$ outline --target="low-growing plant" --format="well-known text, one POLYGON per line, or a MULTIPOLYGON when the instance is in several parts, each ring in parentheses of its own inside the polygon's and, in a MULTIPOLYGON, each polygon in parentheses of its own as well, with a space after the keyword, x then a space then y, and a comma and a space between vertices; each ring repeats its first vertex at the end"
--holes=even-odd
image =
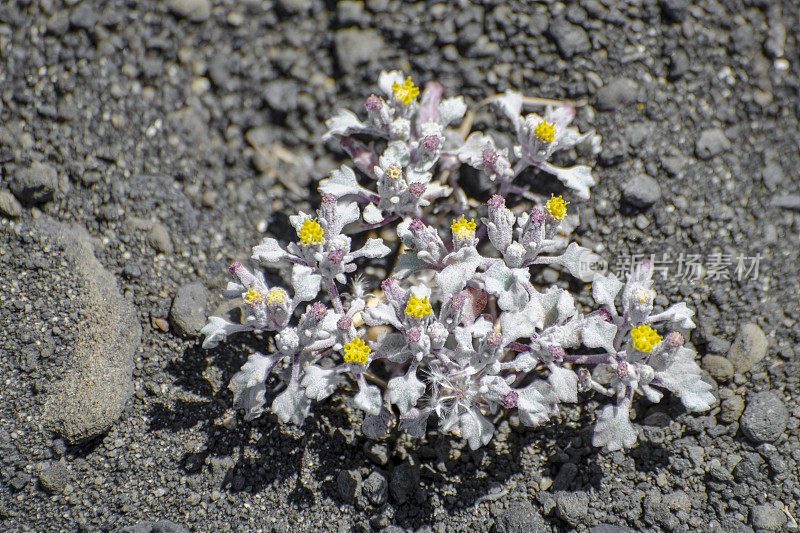
POLYGON ((282 384, 270 407, 281 421, 302 424, 312 406, 340 390, 353 390, 352 404, 364 412, 362 432, 371 438, 382 439, 395 427, 422 438, 434 419, 442 431, 462 436, 473 450, 491 441, 496 416, 513 409, 523 424, 536 427, 558 414, 560 402, 574 403, 595 393, 612 399, 598 414, 592 443, 612 451, 633 446, 638 434, 630 420, 631 404, 636 393, 658 403, 665 389, 677 395, 689 411, 706 411, 716 401, 695 362, 695 353, 674 328, 691 329, 693 312, 682 302, 654 315, 653 264, 646 260, 634 268, 625 282, 587 268, 597 256, 567 239, 578 220, 562 196, 543 197, 513 184, 516 177, 530 166, 553 175, 579 199, 586 200, 595 181, 589 166, 558 167, 548 162, 554 152, 581 146, 599 152, 600 136, 569 126, 577 111, 568 103, 529 99, 511 91, 487 100, 501 111, 514 131, 507 138, 474 131, 465 138, 451 126, 464 118, 467 108, 462 97, 442 99, 443 86, 429 81, 422 92, 398 71, 380 73, 379 94, 365 99, 365 120, 344 109, 328 121, 325 139, 337 138, 356 168, 344 165, 319 183, 322 202, 316 213, 300 212, 289 218, 298 238, 284 246, 269 236, 252 250, 252 260, 260 266, 285 272, 285 287, 268 286, 263 272, 234 262, 224 297, 242 300, 243 318, 238 324, 214 315, 203 330, 205 348, 211 348, 232 333, 247 331, 273 332, 264 353, 254 353, 230 382, 235 404, 249 420, 264 413, 267 375, 276 371, 282 384), (580 312, 571 293, 557 286, 543 287, 531 283, 531 267, 559 266, 583 281, 590 281, 596 312, 580 312), (460 164, 473 167, 498 188, 484 206, 468 198, 458 182, 460 164), (394 266, 375 292, 368 292, 357 270, 371 264, 394 266), (397 239, 358 236, 379 228, 384 236, 389 225, 394 225, 397 239), (534 205, 528 210, 507 207, 505 199, 512 195, 534 205), (524 104, 543 105, 545 114, 521 114, 524 104), (352 235, 364 244, 354 250, 352 235))

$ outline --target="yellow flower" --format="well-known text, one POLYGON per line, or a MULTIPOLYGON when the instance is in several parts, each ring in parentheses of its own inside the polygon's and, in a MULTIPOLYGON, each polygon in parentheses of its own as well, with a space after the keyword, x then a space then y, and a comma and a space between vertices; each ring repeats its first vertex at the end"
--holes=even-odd
POLYGON ((344 345, 344 361, 350 363, 355 363, 366 364, 371 350, 361 338, 354 338, 352 341, 344 345))
POLYGON ((273 288, 268 292, 267 297, 267 304, 283 303, 287 296, 287 292, 280 288, 273 288))
POLYGON ((405 311, 406 314, 417 318, 421 318, 432 312, 432 308, 427 297, 419 298, 415 295, 412 294, 406 306, 405 311))
POLYGON ((650 352, 654 346, 658 344, 662 338, 652 327, 646 324, 642 324, 631 329, 631 336, 634 342, 633 346, 636 349, 643 352, 650 352))
POLYGON ((389 166, 386 170, 386 174, 390 179, 395 180, 399 179, 402 175, 402 169, 398 164, 394 163, 389 166))
POLYGON ((302 245, 320 244, 324 243, 324 231, 317 221, 317 219, 313 219, 307 218, 304 222, 298 234, 302 245))
POLYGON ((250 305, 254 305, 263 301, 264 297, 263 293, 253 288, 249 288, 247 292, 243 295, 243 299, 246 304, 250 305))
POLYGON ((550 143, 554 140, 555 134, 555 129, 553 124, 550 124, 545 121, 543 121, 537 125, 534 130, 534 134, 541 142, 546 143, 550 143))
POLYGON ((545 207, 549 214, 558 220, 562 220, 565 216, 567 211, 566 206, 571 202, 565 202, 561 196, 555 196, 551 193, 551 197, 546 203, 545 207))
POLYGON ((637 292, 637 296, 639 299, 640 303, 644 304, 648 301, 653 299, 653 292, 647 289, 642 289, 637 292))
POLYGON ((396 82, 393 84, 392 89, 395 97, 405 105, 410 104, 416 97, 419 93, 419 87, 414 86, 410 75, 402 85, 396 82))
POLYGON ((466 220, 463 214, 459 220, 454 219, 451 225, 451 230, 456 237, 460 239, 466 239, 474 237, 476 226, 474 219, 466 220))

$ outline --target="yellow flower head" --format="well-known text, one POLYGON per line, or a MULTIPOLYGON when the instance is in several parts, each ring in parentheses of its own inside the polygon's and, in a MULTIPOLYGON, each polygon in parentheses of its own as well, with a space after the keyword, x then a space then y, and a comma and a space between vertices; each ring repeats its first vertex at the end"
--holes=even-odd
POLYGON ((633 346, 637 350, 649 353, 655 345, 656 345, 661 341, 662 337, 650 326, 646 324, 642 324, 631 329, 631 336, 634 342, 633 346))
POLYGON ((463 214, 460 219, 454 219, 451 225, 451 230, 454 236, 459 239, 464 239, 473 238, 475 234, 476 226, 474 219, 467 220, 463 214))
POLYGON ((393 180, 398 180, 402 175, 402 168, 397 164, 393 162, 386 170, 386 176, 393 180))
POLYGON ((371 350, 361 338, 355 338, 344 346, 344 361, 350 363, 355 363, 366 364, 371 350))
POLYGON ((317 221, 317 219, 313 219, 307 218, 298 232, 301 244, 306 246, 314 244, 320 244, 324 243, 324 231, 317 221))
POLYGON ((405 105, 410 104, 416 97, 419 93, 419 87, 414 86, 410 75, 402 85, 396 82, 391 86, 395 97, 405 105))
POLYGON ((282 288, 271 288, 267 295, 267 304, 273 304, 286 302, 285 301, 288 295, 282 288))
POLYGON ((253 288, 249 288, 247 292, 243 294, 243 299, 246 304, 250 305, 254 305, 263 301, 264 297, 263 293, 253 288))
POLYGON ((555 136, 555 129, 553 124, 550 124, 543 120, 542 122, 537 125, 534 129, 534 134, 538 140, 544 143, 550 143, 554 140, 555 136))
POLYGON ((565 216, 567 211, 566 206, 571 202, 565 202, 561 196, 555 196, 551 193, 551 197, 546 203, 545 207, 549 214, 558 220, 562 220, 565 216))
POLYGON ((405 311, 406 314, 417 318, 421 318, 433 312, 428 297, 419 298, 415 295, 412 294, 406 306, 405 311))

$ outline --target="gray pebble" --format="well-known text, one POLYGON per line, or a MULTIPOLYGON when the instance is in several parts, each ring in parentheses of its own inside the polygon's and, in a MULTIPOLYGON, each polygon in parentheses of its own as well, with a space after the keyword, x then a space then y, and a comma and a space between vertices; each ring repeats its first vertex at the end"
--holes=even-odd
POLYGON ((782 168, 778 162, 770 159, 765 165, 761 172, 762 180, 767 187, 771 190, 774 190, 786 180, 785 174, 782 168))
POLYGON ((623 187, 623 197, 626 202, 638 208, 646 208, 657 202, 661 197, 661 191, 657 180, 645 174, 639 174, 628 180, 623 187))
POLYGON ((296 82, 289 80, 276 80, 263 85, 262 93, 267 104, 273 109, 280 112, 287 113, 297 108, 297 95, 298 91, 296 82))
POLYGON ((782 194, 774 196, 771 200, 770 204, 775 207, 797 211, 800 211, 800 195, 796 194, 782 194))
POLYGON ((18 472, 10 481, 9 483, 13 489, 19 491, 25 488, 31 480, 31 476, 25 472, 18 472))
POLYGON ((375 505, 379 506, 384 504, 388 498, 388 483, 385 476, 375 471, 364 481, 363 490, 364 495, 375 505))
POLYGON ((44 203, 52 200, 58 187, 58 178, 56 170, 51 166, 45 163, 37 162, 33 162, 30 167, 17 171, 11 179, 9 186, 14 195, 24 204, 31 205, 44 203))
POLYGON ((634 531, 626 527, 604 523, 596 525, 589 529, 589 533, 634 533, 634 531))
POLYGON ((209 293, 205 286, 200 282, 195 282, 184 285, 179 288, 173 301, 170 313, 170 320, 177 334, 183 337, 196 337, 200 332, 206 323, 206 303, 209 293))
POLYGON ((597 91, 596 100, 598 109, 603 110, 613 110, 632 103, 636 100, 638 86, 636 82, 627 78, 616 78, 601 88, 597 91))
POLYGON ((684 21, 689 12, 689 0, 660 0, 659 4, 662 12, 663 19, 667 22, 679 23, 684 21))
POLYGON ((385 45, 380 33, 374 30, 363 30, 356 28, 349 28, 336 31, 334 36, 334 40, 338 62, 343 71, 347 73, 354 72, 361 65, 381 56, 385 45))
POLYGON ((211 4, 210 0, 168 0, 168 7, 174 14, 180 17, 185 18, 193 22, 203 22, 209 18, 211 9, 211 4))
POLYGON ((688 55, 683 49, 677 49, 670 55, 669 70, 669 77, 671 80, 675 80, 679 79, 685 75, 689 68, 689 64, 690 64, 688 55))
POLYGON ((7 191, 0 191, 0 213, 7 218, 18 218, 22 213, 22 209, 21 205, 13 195, 7 191))
POLYGON ((162 223, 156 220, 148 233, 148 241, 155 250, 168 254, 173 253, 173 245, 167 227, 162 223))
POLYGON ((54 494, 63 492, 69 480, 69 473, 67 467, 61 460, 53 463, 48 467, 41 471, 39 475, 39 482, 42 488, 49 493, 54 494))
POLYGON ((391 494, 395 501, 401 504, 406 502, 417 487, 419 483, 419 467, 407 463, 403 463, 394 469, 392 473, 390 487, 391 494))
POLYGON ((557 18, 549 24, 548 32, 554 41, 562 57, 568 59, 578 54, 582 54, 590 50, 591 46, 587 32, 579 26, 574 25, 562 18, 557 18))
POLYGON ((559 517, 574 526, 584 521, 588 513, 589 499, 588 495, 582 491, 576 491, 574 492, 558 492, 556 495, 556 511, 559 517))
POLYGON ((702 360, 702 368, 708 372, 718 383, 723 383, 731 379, 734 373, 734 366, 729 360, 724 357, 716 355, 705 355, 702 360))
POLYGON ((341 470, 337 477, 337 486, 339 495, 344 502, 352 505, 362 492, 362 486, 363 484, 361 475, 358 470, 341 470))
POLYGON ((753 527, 758 530, 776 531, 781 530, 786 523, 787 518, 783 512, 772 504, 764 504, 755 506, 751 510, 750 522, 753 527))
POLYGON ((541 515, 532 505, 529 501, 516 501, 508 504, 505 510, 496 519, 495 525, 497 533, 543 533, 550 530, 545 524, 541 515))
POLYGON ((75 28, 89 30, 94 27, 98 20, 98 9, 92 2, 84 1, 77 5, 72 11, 69 18, 71 25, 75 28))
POLYGON ((788 422, 789 414, 787 409, 781 399, 771 391, 767 391, 756 394, 748 401, 747 406, 740 419, 740 427, 745 436, 757 443, 774 441, 782 435, 788 422))
POLYGON ((765 357, 767 348, 767 340, 765 335, 759 326, 753 323, 747 323, 740 328, 727 356, 728 360, 732 363, 734 368, 737 373, 742 373, 748 371, 765 357))
POLYGON ((722 423, 729 424, 738 421, 744 410, 744 400, 740 395, 735 395, 723 401, 721 405, 721 410, 720 419, 722 423))
POLYGON ((728 150, 731 148, 731 144, 721 129, 717 128, 704 130, 701 134, 696 142, 696 153, 699 158, 707 160, 728 150))

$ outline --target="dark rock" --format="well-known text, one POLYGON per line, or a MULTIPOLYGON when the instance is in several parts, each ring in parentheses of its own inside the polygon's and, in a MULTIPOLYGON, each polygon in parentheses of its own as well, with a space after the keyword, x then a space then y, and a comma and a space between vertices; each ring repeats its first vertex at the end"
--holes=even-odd
POLYGON ((756 443, 765 442, 771 442, 777 440, 785 431, 789 416, 788 410, 778 396, 771 391, 767 391, 756 394, 748 401, 747 406, 740 419, 740 427, 745 436, 756 443))
POLYGON ((545 524, 541 515, 528 501, 516 501, 508 504, 505 510, 497 517, 495 525, 497 533, 544 533, 549 530, 545 524))
POLYGON ((731 144, 721 129, 717 128, 704 130, 700 135, 696 143, 696 153, 699 158, 707 160, 728 150, 731 148, 731 144))
POLYGON ((396 502, 400 504, 405 503, 416 489, 419 483, 419 467, 407 463, 403 463, 395 468, 391 475, 390 491, 392 496, 396 502))
POLYGON ((667 22, 679 23, 684 21, 689 12, 689 0, 660 0, 659 4, 661 9, 663 19, 667 22))
POLYGON ((182 286, 178 289, 170 310, 169 318, 177 334, 183 337, 196 337, 205 325, 207 320, 206 311, 206 302, 210 293, 201 282, 194 282, 182 286))
POLYGON ((638 86, 636 82, 627 78, 616 78, 598 90, 596 96, 596 100, 598 109, 608 111, 618 109, 623 106, 635 102, 638 90, 638 86))
POLYGON ((31 479, 31 476, 25 472, 18 472, 10 481, 9 483, 12 488, 17 491, 23 490, 29 483, 31 479))
POLYGON ((14 195, 24 204, 31 205, 44 203, 52 200, 58 187, 58 178, 56 170, 51 166, 45 163, 38 162, 34 162, 27 168, 18 170, 12 178, 9 186, 14 195))
POLYGON ((661 197, 661 191, 657 180, 645 174, 637 174, 626 183, 623 187, 623 197, 625 201, 635 207, 641 208, 645 208, 649 207, 658 201, 661 197))
POLYGON ((69 480, 69 473, 67 467, 62 461, 52 463, 49 467, 42 470, 39 474, 39 482, 42 488, 49 493, 54 494, 63 492, 69 480))
POLYGON ((562 18, 557 18, 549 24, 548 33, 555 42, 561 56, 567 59, 571 58, 576 55, 585 53, 589 51, 591 46, 588 35, 584 29, 579 26, 574 25, 562 18))
POLYGON ((362 492, 362 478, 360 472, 357 470, 347 471, 349 470, 341 470, 337 477, 337 487, 339 495, 345 503, 352 505, 362 492))
POLYGON ((364 482, 363 491, 372 504, 379 506, 384 504, 388 498, 388 483, 385 476, 378 472, 373 471, 364 482))
POLYGON ((81 331, 70 358, 69 367, 60 381, 54 384, 55 393, 48 397, 44 406, 43 419, 45 427, 56 432, 68 443, 75 444, 95 437, 107 431, 120 416, 128 400, 133 394, 132 374, 134 366, 134 355, 141 341, 142 330, 135 307, 121 296, 114 276, 95 258, 93 241, 84 228, 69 226, 45 219, 39 222, 40 229, 65 251, 64 257, 71 266, 70 270, 78 279, 85 292, 72 300, 72 305, 79 304, 85 316, 81 331))

